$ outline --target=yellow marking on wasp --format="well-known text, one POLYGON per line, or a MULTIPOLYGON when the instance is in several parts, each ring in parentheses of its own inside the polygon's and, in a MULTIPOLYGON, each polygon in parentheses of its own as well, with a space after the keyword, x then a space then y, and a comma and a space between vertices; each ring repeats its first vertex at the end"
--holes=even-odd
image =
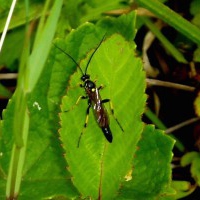
POLYGON ((87 126, 89 118, 89 115, 87 113, 85 123, 85 128, 87 126))

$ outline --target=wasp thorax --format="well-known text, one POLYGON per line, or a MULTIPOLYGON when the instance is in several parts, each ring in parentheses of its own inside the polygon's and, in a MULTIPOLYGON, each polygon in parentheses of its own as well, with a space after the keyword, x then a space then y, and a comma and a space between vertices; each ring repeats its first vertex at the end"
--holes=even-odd
POLYGON ((89 80, 87 80, 85 86, 86 88, 91 89, 92 89, 96 87, 95 83, 89 80))

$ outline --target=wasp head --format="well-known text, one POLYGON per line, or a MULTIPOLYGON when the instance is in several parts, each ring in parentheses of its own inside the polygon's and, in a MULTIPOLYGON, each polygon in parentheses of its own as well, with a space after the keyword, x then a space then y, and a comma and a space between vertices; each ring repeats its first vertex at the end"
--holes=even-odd
POLYGON ((84 87, 86 90, 91 91, 95 90, 96 86, 94 82, 90 80, 90 75, 86 74, 84 74, 81 78, 81 80, 85 83, 82 85, 81 83, 81 87, 84 87))
POLYGON ((90 75, 86 74, 84 74, 81 78, 82 81, 85 82, 90 79, 90 75))

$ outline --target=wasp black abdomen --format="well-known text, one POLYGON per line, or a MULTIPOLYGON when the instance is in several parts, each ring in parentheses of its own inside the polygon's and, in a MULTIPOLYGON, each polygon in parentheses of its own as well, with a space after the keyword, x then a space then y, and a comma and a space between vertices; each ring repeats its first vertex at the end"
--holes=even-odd
POLYGON ((104 134, 104 135, 109 142, 111 143, 113 138, 112 135, 111 131, 109 126, 107 127, 103 127, 101 128, 104 134))

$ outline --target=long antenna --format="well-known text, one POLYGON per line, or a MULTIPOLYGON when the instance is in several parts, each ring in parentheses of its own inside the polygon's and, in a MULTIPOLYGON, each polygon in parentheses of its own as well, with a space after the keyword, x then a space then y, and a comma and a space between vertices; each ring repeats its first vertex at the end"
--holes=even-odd
POLYGON ((83 75, 84 75, 84 74, 80 66, 72 56, 59 47, 55 44, 53 43, 55 47, 59 49, 59 50, 70 58, 78 67, 83 75))
POLYGON ((105 33, 102 39, 94 51, 91 55, 88 62, 86 67, 85 70, 85 75, 86 75, 88 67, 95 53, 98 49, 104 40, 106 33, 105 33))

